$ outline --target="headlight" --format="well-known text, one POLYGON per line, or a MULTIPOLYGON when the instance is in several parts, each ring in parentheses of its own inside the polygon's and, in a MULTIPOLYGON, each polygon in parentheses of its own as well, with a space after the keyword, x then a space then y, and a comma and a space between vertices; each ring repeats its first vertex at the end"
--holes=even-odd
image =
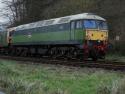
POLYGON ((99 43, 102 41, 98 40, 98 44, 99 43))

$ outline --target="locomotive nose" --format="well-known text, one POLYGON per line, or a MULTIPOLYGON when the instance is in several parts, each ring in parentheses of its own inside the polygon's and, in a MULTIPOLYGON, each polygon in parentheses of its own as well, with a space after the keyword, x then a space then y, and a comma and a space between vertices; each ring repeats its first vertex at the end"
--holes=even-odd
POLYGON ((103 41, 107 40, 107 31, 93 30, 87 30, 86 33, 87 31, 86 35, 88 38, 88 40, 98 40, 103 41))

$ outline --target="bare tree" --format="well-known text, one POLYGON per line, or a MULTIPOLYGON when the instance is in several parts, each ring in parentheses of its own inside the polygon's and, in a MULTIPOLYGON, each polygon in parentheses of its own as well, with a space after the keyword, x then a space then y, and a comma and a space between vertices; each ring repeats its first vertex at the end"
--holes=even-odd
POLYGON ((24 5, 23 1, 25 0, 10 0, 12 1, 8 0, 3 0, 2 3, 6 5, 5 6, 3 9, 4 11, 3 15, 7 17, 8 17, 8 18, 12 24, 13 21, 13 24, 18 25, 19 22, 20 24, 21 20, 22 22, 25 16, 24 10, 25 11, 24 7, 23 3, 24 5))

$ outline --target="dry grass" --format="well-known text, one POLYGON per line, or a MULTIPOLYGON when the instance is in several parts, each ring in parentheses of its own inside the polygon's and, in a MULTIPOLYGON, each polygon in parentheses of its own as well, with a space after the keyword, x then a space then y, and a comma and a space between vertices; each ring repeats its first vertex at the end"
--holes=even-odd
POLYGON ((103 83, 101 84, 100 85, 98 88, 97 94, 125 94, 125 78, 121 78, 123 79, 119 79, 113 82, 111 86, 108 86, 103 83))
MULTIPOLYGON (((117 90, 116 92, 122 89, 123 85, 122 86, 123 80, 122 81, 120 79, 123 79, 124 75, 124 73, 109 71, 104 70, 100 69, 83 68, 65 67, 61 66, 45 65, 34 65, 20 64, 16 62, 12 61, 8 61, 0 60, 0 86, 6 93, 7 94, 112 94, 112 91, 117 90), (117 80, 118 81, 121 81, 121 83, 121 84, 117 84, 117 80), (117 86, 120 88, 115 89, 116 87, 117 86)), ((120 93, 115 93, 118 94, 120 93)))

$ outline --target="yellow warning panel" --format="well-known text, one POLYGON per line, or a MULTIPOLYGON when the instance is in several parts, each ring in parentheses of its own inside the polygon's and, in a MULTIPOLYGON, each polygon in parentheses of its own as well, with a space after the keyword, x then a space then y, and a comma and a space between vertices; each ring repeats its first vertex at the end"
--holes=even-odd
POLYGON ((100 31, 102 30, 87 30, 86 33, 87 39, 90 40, 102 40, 103 41, 108 40, 108 31, 106 30, 100 31))

